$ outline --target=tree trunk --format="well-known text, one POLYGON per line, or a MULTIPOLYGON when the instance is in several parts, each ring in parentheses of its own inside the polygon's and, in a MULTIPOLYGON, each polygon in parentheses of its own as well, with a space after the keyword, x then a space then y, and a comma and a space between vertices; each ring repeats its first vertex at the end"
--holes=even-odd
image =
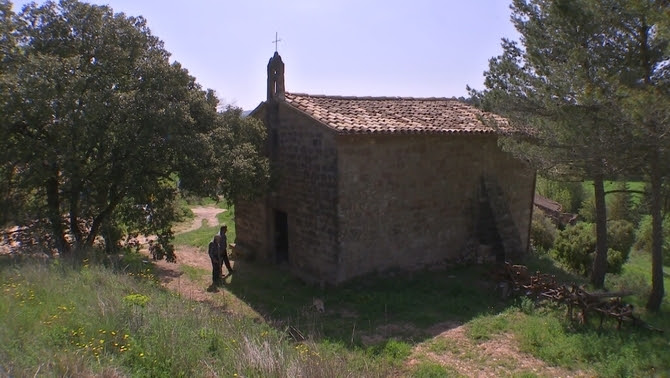
POLYGON ((596 215, 596 250, 592 268, 591 281, 592 285, 597 288, 603 288, 604 282, 607 269, 607 254, 608 250, 607 235, 607 218, 603 175, 597 175, 594 179, 594 188, 596 215))
POLYGON ((654 151, 656 152, 652 158, 650 167, 651 195, 652 235, 652 289, 647 302, 646 307, 649 311, 659 312, 664 294, 663 269, 663 253, 662 249, 663 243, 663 234, 662 227, 663 219, 661 207, 662 207, 662 181, 659 163, 658 151, 654 151))
POLYGON ((79 199, 80 191, 78 186, 73 186, 71 190, 70 201, 70 212, 69 216, 70 224, 70 233, 74 236, 75 244, 75 249, 79 248, 83 240, 83 235, 79 227, 79 199))
POLYGON ((61 214, 60 207, 59 186, 57 176, 48 179, 46 182, 46 190, 47 200, 48 216, 51 226, 56 248, 61 256, 68 255, 70 254, 71 250, 70 246, 65 237, 64 227, 61 214))
POLYGON ((99 233, 103 223, 112 213, 120 202, 124 194, 122 193, 117 193, 114 185, 110 190, 111 194, 110 196, 110 200, 106 208, 95 217, 91 225, 89 233, 85 241, 85 247, 92 247, 95 240, 99 233))

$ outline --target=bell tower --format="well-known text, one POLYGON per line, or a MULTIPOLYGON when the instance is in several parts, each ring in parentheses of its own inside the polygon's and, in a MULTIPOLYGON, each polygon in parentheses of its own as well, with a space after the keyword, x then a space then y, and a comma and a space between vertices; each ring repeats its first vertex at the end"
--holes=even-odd
POLYGON ((284 98, 285 87, 284 76, 284 64, 279 54, 275 51, 274 55, 269 61, 268 65, 267 98, 268 101, 277 100, 283 100, 284 98))

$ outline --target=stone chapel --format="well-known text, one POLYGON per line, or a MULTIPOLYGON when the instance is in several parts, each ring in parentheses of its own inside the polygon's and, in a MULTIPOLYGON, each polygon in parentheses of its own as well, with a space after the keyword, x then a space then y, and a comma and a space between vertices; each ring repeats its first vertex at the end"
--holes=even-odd
POLYGON ((235 205, 236 247, 253 254, 258 260, 287 265, 296 275, 309 282, 336 284, 369 273, 395 269, 414 270, 445 262, 517 260, 528 248, 536 172, 526 163, 501 150, 497 142, 504 129, 483 121, 484 117, 496 117, 453 98, 349 97, 293 93, 285 91, 284 62, 276 51, 267 68, 267 99, 249 114, 263 121, 268 130, 267 153, 279 182, 272 192, 257 201, 238 201, 235 205))

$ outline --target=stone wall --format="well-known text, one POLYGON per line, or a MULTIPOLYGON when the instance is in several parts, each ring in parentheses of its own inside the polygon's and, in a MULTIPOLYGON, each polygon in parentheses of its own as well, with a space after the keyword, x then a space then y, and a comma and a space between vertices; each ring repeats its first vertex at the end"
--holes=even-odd
POLYGON ((244 254, 251 253, 256 260, 267 262, 272 261, 272 257, 270 253, 269 239, 267 238, 268 232, 268 227, 267 210, 264 201, 237 201, 235 204, 235 213, 236 249, 244 254))
POLYGON ((269 202, 271 208, 286 212, 288 221, 289 263, 296 274, 309 281, 317 281, 333 282, 335 277, 338 250, 337 229, 337 150, 335 146, 335 134, 312 119, 280 102, 278 112, 277 138, 274 166, 279 176, 279 186, 269 202))
POLYGON ((466 244, 472 237, 476 220, 473 215, 482 176, 494 176, 506 197, 511 215, 520 233, 523 248, 527 247, 534 178, 533 172, 521 162, 502 152, 497 145, 495 135, 405 135, 339 136, 339 199, 338 214, 341 249, 337 282, 370 272, 395 268, 407 269, 418 268, 441 261, 457 258, 466 244))

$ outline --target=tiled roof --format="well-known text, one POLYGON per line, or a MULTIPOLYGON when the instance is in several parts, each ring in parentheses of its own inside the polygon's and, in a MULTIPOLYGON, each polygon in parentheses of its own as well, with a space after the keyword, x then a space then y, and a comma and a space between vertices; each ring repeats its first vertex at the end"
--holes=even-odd
POLYGON ((504 121, 500 117, 487 113, 455 99, 439 98, 374 97, 349 97, 285 93, 285 102, 312 117, 341 134, 391 134, 395 133, 404 134, 471 133, 493 133, 504 131, 483 123, 481 117, 493 117, 500 121, 504 121))
POLYGON ((560 213, 562 211, 562 207, 559 203, 548 198, 542 196, 536 193, 534 196, 534 204, 539 207, 546 210, 560 213))

